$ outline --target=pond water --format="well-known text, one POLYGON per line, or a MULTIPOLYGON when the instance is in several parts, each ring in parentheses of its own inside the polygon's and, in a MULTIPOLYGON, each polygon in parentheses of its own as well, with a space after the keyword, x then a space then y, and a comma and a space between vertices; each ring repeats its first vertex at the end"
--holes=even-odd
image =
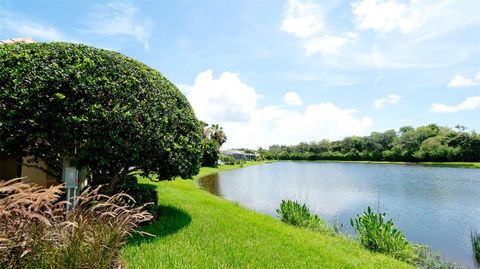
POLYGON ((473 268, 474 263, 470 240, 470 228, 480 229, 480 169, 471 169, 436 167, 429 167, 414 165, 368 164, 356 163, 314 162, 275 162, 275 163, 248 167, 241 169, 227 171, 205 177, 199 180, 200 186, 212 193, 230 200, 238 202, 242 205, 260 212, 276 216, 275 212, 282 199, 289 198, 306 202, 313 211, 332 223, 338 218, 339 223, 343 225, 343 230, 351 233, 350 220, 369 206, 387 213, 387 218, 392 218, 396 226, 405 232, 406 236, 410 241, 429 245, 448 259, 461 265, 473 268))

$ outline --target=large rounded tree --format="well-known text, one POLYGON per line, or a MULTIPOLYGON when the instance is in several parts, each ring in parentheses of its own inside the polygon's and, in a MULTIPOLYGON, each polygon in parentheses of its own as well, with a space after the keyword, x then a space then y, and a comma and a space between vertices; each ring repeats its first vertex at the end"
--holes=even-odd
POLYGON ((50 171, 59 177, 62 158, 70 158, 74 166, 90 168, 95 183, 106 183, 113 179, 121 178, 133 167, 147 174, 154 172, 158 174, 160 179, 169 179, 176 176, 187 178, 197 173, 201 163, 201 128, 187 100, 176 87, 157 71, 137 61, 118 53, 82 45, 65 43, 31 43, 33 44, 0 45, 0 154, 6 154, 21 162, 23 157, 32 156, 47 163, 50 171))

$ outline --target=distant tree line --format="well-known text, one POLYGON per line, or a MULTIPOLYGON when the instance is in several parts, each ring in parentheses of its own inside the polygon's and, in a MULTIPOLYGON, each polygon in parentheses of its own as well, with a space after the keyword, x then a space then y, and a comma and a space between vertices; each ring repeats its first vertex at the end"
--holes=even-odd
POLYGON ((282 145, 273 145, 266 149, 259 148, 258 152, 264 159, 291 160, 338 160, 381 161, 404 161, 408 162, 439 161, 480 162, 480 135, 474 131, 467 132, 466 127, 458 125, 454 128, 442 127, 435 124, 417 127, 405 126, 396 131, 392 129, 384 132, 373 132, 368 136, 350 136, 337 141, 322 140, 318 142, 302 143, 290 146, 282 145))

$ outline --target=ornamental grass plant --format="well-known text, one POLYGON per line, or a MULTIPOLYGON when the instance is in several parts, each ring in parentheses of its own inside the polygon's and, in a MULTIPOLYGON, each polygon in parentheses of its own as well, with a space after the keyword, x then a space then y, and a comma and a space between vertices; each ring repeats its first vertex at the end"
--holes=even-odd
POLYGON ((64 194, 62 185, 51 187, 47 189, 32 185, 23 183, 18 178, 8 181, 0 181, 0 268, 121 268, 119 257, 121 248, 126 242, 129 235, 136 231, 138 224, 151 220, 152 216, 141 207, 134 207, 130 196, 123 194, 117 194, 110 196, 99 194, 99 188, 93 189, 87 188, 75 200, 76 208, 70 211, 65 211, 68 202, 60 200, 64 194))

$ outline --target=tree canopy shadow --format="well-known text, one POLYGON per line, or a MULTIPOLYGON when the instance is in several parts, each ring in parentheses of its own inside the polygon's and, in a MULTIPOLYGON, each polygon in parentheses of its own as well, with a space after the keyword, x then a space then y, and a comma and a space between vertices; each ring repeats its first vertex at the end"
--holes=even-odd
POLYGON ((130 245, 136 245, 151 241, 174 234, 183 228, 188 226, 191 222, 191 217, 188 213, 183 210, 173 206, 167 205, 159 205, 158 208, 159 213, 159 217, 157 220, 150 224, 140 228, 139 230, 154 235, 154 236, 135 234, 130 238, 127 244, 130 245))
POLYGON ((158 186, 154 184, 144 183, 138 183, 137 185, 141 187, 142 188, 155 190, 158 186))

